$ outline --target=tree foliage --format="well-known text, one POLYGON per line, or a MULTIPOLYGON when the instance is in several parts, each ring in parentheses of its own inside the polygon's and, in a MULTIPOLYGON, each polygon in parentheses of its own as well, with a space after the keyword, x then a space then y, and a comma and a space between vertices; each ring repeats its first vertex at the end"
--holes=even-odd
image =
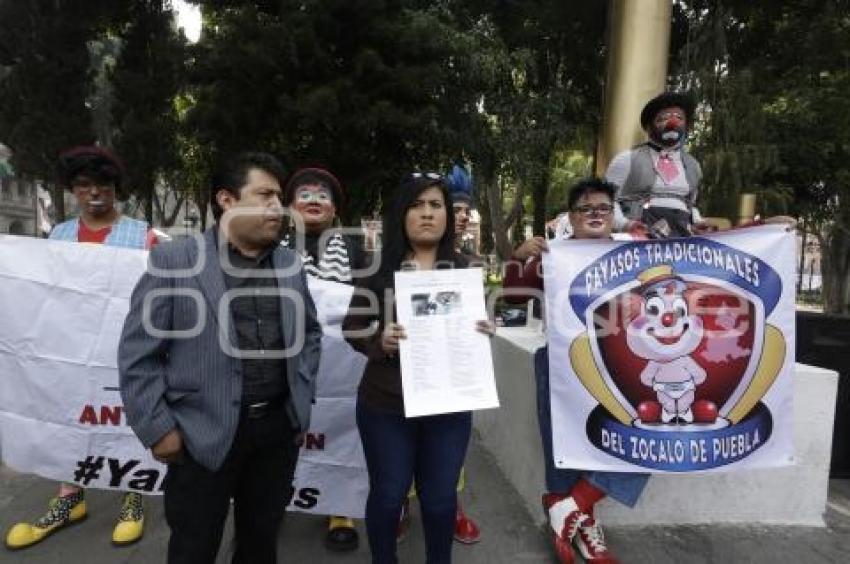
MULTIPOLYGON (((14 167, 21 175, 52 180, 55 160, 59 151, 70 146, 94 141, 91 118, 86 105, 90 82, 90 70, 86 43, 95 36, 105 1, 34 0, 30 2, 3 1, 0 5, 0 68, 4 69, 0 83, 0 134, 3 142, 14 150, 14 167)), ((61 192, 56 200, 59 216, 63 216, 61 192)))
MULTIPOLYGON (((49 177, 57 151, 70 145, 95 141, 115 145, 127 160, 135 199, 145 203, 147 215, 168 222, 174 211, 157 199, 155 186, 165 186, 202 205, 209 198, 203 186, 211 166, 224 155, 243 150, 265 150, 278 154, 290 169, 303 164, 323 164, 336 172, 349 190, 351 204, 342 217, 348 224, 380 210, 404 173, 414 169, 445 170, 459 160, 473 167, 485 249, 506 257, 527 213, 537 233, 557 210, 568 183, 590 168, 600 116, 605 50, 606 3, 565 0, 190 0, 204 11, 204 29, 200 43, 189 47, 175 29, 169 0, 0 0, 0 139, 15 150, 15 167, 25 175, 49 177)), ((847 311, 850 303, 850 55, 850 0, 675 0, 669 86, 693 90, 700 104, 691 144, 705 171, 701 207, 706 214, 734 217, 739 193, 757 192, 762 215, 791 212, 822 245, 825 298, 829 311, 847 311)))
POLYGON ((714 3, 700 0, 677 3, 686 31, 672 79, 695 88, 703 107, 703 121, 696 140, 696 152, 702 159, 706 174, 705 206, 710 213, 735 217, 737 196, 744 191, 759 194, 762 214, 789 213, 800 218, 802 226, 820 240, 826 311, 850 313, 850 157, 850 18, 850 3, 844 0, 798 0, 787 2, 728 0, 714 3))
MULTIPOLYGON (((113 94, 112 116, 115 129, 115 149, 124 159, 128 174, 128 182, 135 197, 144 203, 146 220, 153 222, 155 209, 159 218, 167 225, 173 222, 175 210, 166 213, 155 189, 157 182, 170 180, 182 166, 178 145, 178 115, 175 100, 184 87, 185 39, 176 32, 169 3, 162 0, 132 0, 127 3, 117 30, 121 43, 120 53, 111 74, 113 94)), ((185 189, 181 186, 171 186, 182 197, 185 189)))

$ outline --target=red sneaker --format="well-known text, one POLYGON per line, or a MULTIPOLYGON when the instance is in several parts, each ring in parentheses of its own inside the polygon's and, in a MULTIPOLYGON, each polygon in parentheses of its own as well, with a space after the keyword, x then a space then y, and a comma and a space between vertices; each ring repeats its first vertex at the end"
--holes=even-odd
POLYGON ((574 564, 575 560, 575 556, 571 544, 560 536, 552 532, 554 547, 558 564, 574 564))
POLYGON ((587 564, 620 564, 620 561, 613 556, 608 549, 601 528, 594 518, 590 517, 589 515, 583 514, 585 518, 580 523, 577 534, 574 540, 578 549, 587 564))
POLYGON ((474 521, 464 514, 462 508, 458 504, 456 515, 454 533, 454 539, 459 542, 465 544, 473 544, 478 543, 481 539, 480 529, 474 521))
POLYGON ((544 510, 548 518, 552 530, 554 546, 559 564, 573 564, 575 560, 574 552, 571 545, 573 539, 576 535, 582 522, 590 517, 580 511, 574 499, 566 494, 551 493, 543 495, 542 499, 544 510))

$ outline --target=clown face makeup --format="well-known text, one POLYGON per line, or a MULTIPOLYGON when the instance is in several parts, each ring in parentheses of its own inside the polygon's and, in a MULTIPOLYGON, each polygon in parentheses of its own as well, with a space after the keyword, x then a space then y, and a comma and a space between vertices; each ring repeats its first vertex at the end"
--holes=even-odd
POLYGON ((573 231, 573 236, 580 239, 603 238, 610 237, 614 218, 612 201, 608 195, 602 192, 591 192, 578 199, 569 213, 569 218, 573 231))
POLYGON ((116 215, 115 204, 115 185, 112 181, 99 180, 83 175, 78 175, 71 182, 72 191, 77 201, 84 219, 89 223, 96 223, 100 220, 110 221, 116 215))
POLYGON ((680 144, 684 141, 687 131, 687 120, 685 111, 681 108, 677 107, 662 109, 655 117, 652 123, 651 137, 656 142, 666 147, 674 147, 680 144))
POLYGON ((291 206, 292 211, 298 213, 303 220, 307 232, 320 232, 332 225, 336 210, 331 190, 325 186, 318 184, 309 184, 298 187, 295 192, 291 206))

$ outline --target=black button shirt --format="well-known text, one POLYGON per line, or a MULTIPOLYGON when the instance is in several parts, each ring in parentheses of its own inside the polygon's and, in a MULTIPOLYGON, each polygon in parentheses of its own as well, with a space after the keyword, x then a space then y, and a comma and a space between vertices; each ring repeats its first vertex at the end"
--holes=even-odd
POLYGON ((282 358, 263 358, 263 355, 273 355, 286 349, 281 324, 281 299, 277 292, 277 278, 269 276, 239 276, 249 269, 259 269, 271 271, 273 267, 272 256, 276 245, 254 257, 246 257, 228 243, 228 254, 231 266, 222 265, 227 290, 237 290, 241 294, 230 301, 230 310, 240 350, 259 354, 261 358, 242 358, 243 377, 242 406, 287 397, 289 393, 286 371, 286 361, 282 358))

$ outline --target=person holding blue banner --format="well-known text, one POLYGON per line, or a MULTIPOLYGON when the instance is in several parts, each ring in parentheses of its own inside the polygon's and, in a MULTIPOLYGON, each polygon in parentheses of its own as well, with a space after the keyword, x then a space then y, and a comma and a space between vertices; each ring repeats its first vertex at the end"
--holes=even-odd
MULTIPOLYGON (((158 241, 146 222, 132 219, 122 215, 115 206, 116 192, 120 191, 124 175, 124 167, 119 158, 107 149, 95 146, 79 146, 63 152, 59 158, 59 181, 73 193, 80 208, 80 216, 56 225, 50 234, 49 239, 72 242, 102 244, 109 246, 139 249, 151 248, 158 241)), ((84 489, 76 485, 62 483, 56 498, 51 499, 47 513, 32 523, 17 523, 7 532, 6 545, 12 549, 20 549, 36 544, 60 529, 80 521, 88 516, 84 489)), ((113 531, 112 540, 117 546, 131 544, 142 538, 145 520, 142 497, 139 493, 131 492, 124 495, 117 523, 113 531)))
MULTIPOLYGON (((553 531, 554 545, 560 563, 569 564, 575 561, 574 545, 587 563, 610 564, 619 562, 608 549, 602 530, 594 515, 594 505, 607 496, 629 506, 634 506, 650 477, 644 473, 605 472, 555 468, 553 455, 547 346, 535 352, 535 368, 538 404, 538 416, 545 461, 546 492, 542 497, 543 506, 553 531)), ((574 239, 610 239, 613 226, 616 186, 598 179, 590 179, 580 182, 571 188, 567 204, 574 239)), ((511 261, 506 267, 503 285, 505 289, 528 290, 527 296, 512 292, 506 299, 514 302, 530 298, 532 294, 541 295, 544 289, 541 256, 547 249, 545 239, 531 238, 515 249, 511 261)))
MULTIPOLYGON (((472 418, 470 411, 406 418, 402 391, 399 343, 405 336, 405 328, 395 322, 394 275, 398 270, 409 269, 466 268, 467 260, 455 250, 454 216, 445 182, 441 174, 415 172, 404 177, 384 218, 380 269, 371 277, 359 281, 343 325, 344 334, 351 346, 368 357, 368 362, 358 391, 357 420, 369 474, 370 488, 366 509, 366 522, 373 564, 393 564, 398 562, 396 538, 400 512, 415 476, 417 496, 420 502, 426 545, 426 562, 433 564, 450 564, 457 505, 456 487, 470 438, 472 418)), ((479 321, 476 329, 491 336, 496 329, 490 321, 479 321)))

